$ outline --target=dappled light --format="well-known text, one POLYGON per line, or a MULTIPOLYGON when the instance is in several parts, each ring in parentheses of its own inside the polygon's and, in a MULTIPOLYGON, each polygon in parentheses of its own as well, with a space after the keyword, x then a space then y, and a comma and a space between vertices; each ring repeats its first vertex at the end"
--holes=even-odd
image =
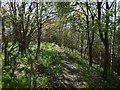
POLYGON ((28 89, 33 90, 48 89, 53 90, 60 89, 60 90, 64 89, 69 90, 89 88, 94 89, 103 88, 120 88, 120 1, 116 0, 105 1, 97 2, 93 2, 89 0, 85 2, 78 1, 74 2, 28 2, 28 0, 25 2, 12 2, 14 1, 8 2, 8 1, 0 3, 0 7, 1 25, 0 39, 1 45, 0 51, 1 57, 1 64, 0 64, 2 71, 1 70, 0 80, 2 80, 0 83, 0 88, 16 90, 20 89, 28 89))

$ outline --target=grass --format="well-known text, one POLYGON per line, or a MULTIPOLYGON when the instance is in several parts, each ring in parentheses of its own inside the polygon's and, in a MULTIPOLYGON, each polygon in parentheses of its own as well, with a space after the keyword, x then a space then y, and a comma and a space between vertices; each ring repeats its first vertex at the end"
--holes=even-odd
MULTIPOLYGON (((56 45, 52 43, 42 43, 41 46, 41 48, 39 56, 38 65, 41 67, 38 67, 40 71, 41 70, 40 74, 39 74, 35 76, 33 73, 31 65, 33 65, 34 60, 35 56, 35 54, 37 46, 35 45, 30 45, 30 49, 31 51, 23 55, 24 54, 18 53, 20 54, 16 53, 19 52, 16 50, 14 51, 12 56, 10 58, 10 62, 11 62, 9 66, 3 66, 3 70, 2 81, 3 88, 27 88, 34 87, 35 83, 36 85, 36 87, 47 88, 57 87, 60 86, 62 77, 61 79, 61 77, 63 72, 63 69, 61 65, 63 62, 62 58, 60 56, 55 49, 55 47, 56 45), (12 67, 16 67, 15 68, 14 74, 11 79, 12 70, 12 67)), ((4 59, 4 54, 3 57, 4 59)))
MULTIPOLYGON (((3 73, 2 78, 3 76, 2 82, 3 88, 20 88, 18 87, 26 88, 34 87, 34 84, 36 84, 36 88, 37 87, 46 88, 53 88, 58 87, 60 86, 62 82, 62 78, 63 70, 62 63, 64 63, 61 57, 57 52, 55 48, 56 46, 56 44, 52 43, 42 43, 41 46, 38 63, 41 67, 40 66, 40 71, 42 68, 44 72, 41 73, 40 76, 34 76, 31 71, 32 70, 31 65, 34 61, 35 52, 37 47, 36 45, 30 45, 30 48, 31 52, 26 53, 28 54, 22 55, 17 53, 17 48, 13 53, 13 55, 10 59, 11 65, 7 66, 3 66, 3 73), (15 72, 12 79, 11 78, 12 71, 11 70, 12 66, 16 67, 15 70, 15 72), (36 83, 34 82, 36 81, 36 83)), ((86 60, 80 57, 80 53, 76 50, 72 50, 68 48, 61 46, 62 49, 66 51, 69 55, 73 57, 75 62, 73 63, 79 68, 80 74, 80 80, 79 78, 81 88, 120 88, 120 79, 117 74, 118 73, 110 72, 108 81, 103 81, 102 75, 103 71, 103 68, 96 64, 92 64, 94 65, 91 67, 89 66, 89 62, 86 60)), ((4 57, 3 53, 2 55, 2 59, 4 57)))

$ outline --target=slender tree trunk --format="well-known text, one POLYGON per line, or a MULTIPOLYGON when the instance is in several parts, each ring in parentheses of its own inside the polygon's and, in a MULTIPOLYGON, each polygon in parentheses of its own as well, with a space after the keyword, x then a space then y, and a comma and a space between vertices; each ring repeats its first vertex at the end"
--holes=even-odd
MULTIPOLYGON (((105 48, 105 59, 104 66, 104 70, 103 77, 104 75, 104 80, 107 80, 108 78, 108 72, 110 68, 110 64, 109 53, 109 47, 108 34, 108 29, 105 33, 105 40, 104 44, 105 48)), ((106 2, 106 8, 108 11, 109 7, 108 2, 106 2)), ((106 21, 110 20, 109 19, 109 16, 106 15, 106 21)), ((106 22, 106 28, 108 28, 108 26, 109 22, 106 22)))
MULTIPOLYGON (((87 29, 88 41, 89 54, 89 65, 92 66, 92 61, 93 63, 92 56, 92 48, 94 37, 94 32, 92 35, 92 39, 90 39, 90 35, 89 26, 89 13, 88 9, 89 11, 88 2, 86 2, 87 13, 86 17, 87 29)), ((94 18, 92 14, 93 23, 94 22, 94 18)))
POLYGON ((4 62, 5 67, 7 64, 8 66, 7 59, 8 55, 7 57, 7 51, 8 43, 5 43, 4 50, 5 59, 4 57, 5 64, 4 62))
MULTIPOLYGON (((92 56, 93 50, 92 52, 93 47, 92 49, 94 38, 94 31, 92 34, 92 40, 90 41, 89 48, 89 58, 90 60, 89 65, 92 66, 93 60, 92 56)), ((93 25, 94 23, 94 16, 92 19, 93 25)))
POLYGON ((115 23, 116 19, 116 0, 114 0, 115 7, 114 14, 114 20, 115 24, 114 27, 113 38, 112 51, 112 71, 114 71, 114 67, 115 59, 115 41, 116 29, 116 21, 115 23))
POLYGON ((89 61, 90 59, 89 64, 91 67, 92 65, 92 45, 90 45, 89 48, 89 61))
POLYGON ((7 39, 5 35, 5 31, 4 22, 2 18, 2 37, 4 45, 4 57, 5 55, 4 60, 4 64, 6 67, 7 63, 7 56, 8 58, 7 54, 7 50, 8 44, 7 39))
POLYGON ((87 12, 86 18, 87 28, 87 42, 89 51, 88 55, 89 53, 89 61, 90 59, 90 38, 89 25, 89 15, 88 6, 88 2, 86 2, 86 6, 87 12))
POLYGON ((36 10, 37 14, 36 12, 37 17, 36 15, 37 25, 37 32, 38 30, 37 35, 37 48, 35 57, 35 61, 33 65, 34 66, 33 69, 35 77, 33 81, 34 83, 34 88, 36 88, 37 84, 37 80, 36 82, 37 76, 36 78, 37 70, 36 72, 37 68, 38 58, 40 51, 41 35, 42 35, 42 21, 41 23, 42 16, 41 18, 42 11, 42 7, 44 6, 41 6, 40 19, 39 21, 39 14, 38 10, 39 11, 38 7, 38 3, 36 1, 36 4, 37 12, 36 10))
POLYGON ((83 37, 84 37, 83 34, 83 30, 81 33, 81 60, 83 56, 82 53, 83 55, 83 40, 84 42, 83 37))
MULTIPOLYGON (((105 31, 103 35, 103 33, 99 27, 99 30, 100 38, 102 42, 104 45, 105 50, 104 63, 104 67, 103 76, 104 80, 107 80, 108 78, 108 73, 110 65, 109 52, 109 48, 108 35, 108 30, 105 31), (104 34, 104 38, 103 36, 104 34)), ((101 18, 101 6, 102 2, 97 2, 98 14, 99 26, 101 26, 100 22, 101 18)), ((106 8, 108 11, 109 8, 108 1, 106 1, 106 8)), ((110 20, 109 19, 109 16, 106 15, 106 21, 110 20)), ((106 30, 108 27, 109 22, 106 22, 106 30)))
MULTIPOLYGON (((36 5, 37 6, 37 16, 36 19, 37 19, 37 28, 38 28, 38 38, 37 38, 37 42, 39 43, 37 44, 37 51, 36 51, 36 56, 35 56, 36 63, 38 61, 38 55, 40 51, 41 35, 42 34, 42 23, 41 23, 41 17, 40 17, 40 20, 39 20, 39 16, 38 16, 38 3, 36 5)), ((42 13, 42 9, 40 14, 42 13)), ((41 15, 40 16, 41 16, 41 15)))
POLYGON ((104 80, 107 80, 108 76, 108 72, 109 60, 109 51, 108 53, 109 49, 109 45, 107 40, 106 42, 105 47, 105 56, 104 65, 104 69, 103 74, 104 80))

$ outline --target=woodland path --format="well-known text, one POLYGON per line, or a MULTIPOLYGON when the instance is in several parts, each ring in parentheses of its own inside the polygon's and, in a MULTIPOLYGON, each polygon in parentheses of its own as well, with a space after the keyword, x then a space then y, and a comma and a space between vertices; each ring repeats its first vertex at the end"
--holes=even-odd
POLYGON ((76 89, 80 89, 80 73, 78 72, 80 72, 76 65, 74 63, 74 58, 72 57, 66 52, 59 47, 57 45, 56 48, 57 51, 61 56, 64 60, 63 67, 64 67, 63 76, 63 84, 65 88, 72 89, 70 88, 74 89, 72 88, 76 89))

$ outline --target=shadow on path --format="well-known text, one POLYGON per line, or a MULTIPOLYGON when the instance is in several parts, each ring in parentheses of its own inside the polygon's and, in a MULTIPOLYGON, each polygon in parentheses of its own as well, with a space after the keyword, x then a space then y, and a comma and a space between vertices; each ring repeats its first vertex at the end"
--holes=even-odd
POLYGON ((63 78, 63 84, 65 88, 70 88, 79 89, 80 87, 80 80, 79 82, 80 78, 80 75, 79 70, 74 63, 74 58, 69 55, 69 54, 64 51, 65 50, 60 49, 60 47, 56 47, 56 49, 61 56, 64 60, 63 67, 64 67, 63 78))

